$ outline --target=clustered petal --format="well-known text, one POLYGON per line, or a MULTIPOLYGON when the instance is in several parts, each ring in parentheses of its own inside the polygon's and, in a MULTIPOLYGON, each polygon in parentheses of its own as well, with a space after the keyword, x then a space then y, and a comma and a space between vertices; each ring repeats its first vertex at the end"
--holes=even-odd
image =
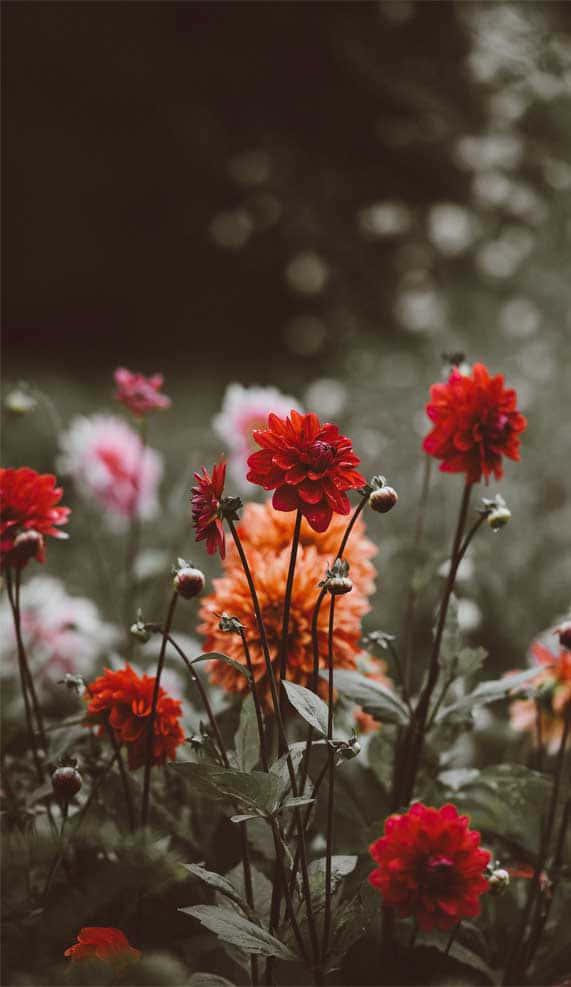
MULTIPOLYGON (((108 713, 108 722, 114 731, 117 741, 127 747, 129 768, 134 771, 146 762, 148 724, 151 711, 155 678, 144 675, 139 677, 128 663, 125 668, 115 672, 106 668, 103 675, 90 684, 84 696, 88 704, 88 713, 97 719, 108 713)), ((153 754, 152 764, 163 764, 167 760, 175 760, 177 746, 184 742, 184 734, 179 722, 182 713, 180 701, 172 699, 160 686, 154 723, 153 754)))
MULTIPOLYGON (((557 654, 537 640, 531 647, 532 660, 539 666, 537 677, 533 678, 528 688, 533 693, 533 697, 522 699, 515 699, 510 705, 510 719, 512 728, 518 731, 529 733, 533 743, 537 744, 537 719, 538 713, 535 696, 538 699, 541 719, 541 739, 551 753, 555 753, 560 745, 564 729, 565 714, 571 713, 571 651, 565 648, 560 648, 557 654)), ((571 747, 571 736, 567 743, 571 747)))
POLYGON ((171 403, 170 398, 160 392, 163 382, 163 375, 158 373, 148 377, 138 373, 134 373, 125 368, 117 368, 114 374, 114 380, 117 387, 115 397, 125 405, 135 416, 140 417, 153 410, 170 408, 171 403))
POLYGON ((476 483, 484 476, 487 481, 491 473, 499 480, 503 474, 502 455, 519 461, 519 435, 527 426, 526 418, 516 410, 516 390, 504 388, 504 375, 490 376, 486 367, 479 363, 474 365, 471 378, 454 367, 446 383, 434 384, 430 390, 431 400, 425 409, 434 426, 423 442, 423 448, 430 455, 443 461, 440 468, 444 472, 465 473, 467 482, 476 483))
POLYGON ((42 563, 45 557, 43 536, 48 535, 62 539, 68 536, 57 528, 67 523, 70 508, 57 506, 63 494, 62 488, 56 486, 56 477, 51 474, 39 474, 26 466, 18 469, 6 468, 0 469, 0 570, 14 566, 21 568, 33 557, 42 563))
POLYGON ((369 876, 369 882, 382 893, 384 905, 396 908, 401 917, 413 916, 422 930, 450 929, 463 919, 475 917, 480 911, 479 896, 490 888, 482 873, 492 857, 488 851, 480 849, 480 833, 468 829, 468 816, 460 816, 452 803, 437 809, 415 802, 407 813, 391 815, 385 822, 385 835, 369 847, 371 855, 378 866, 369 876))
POLYGON ((261 449, 248 457, 249 474, 246 479, 268 490, 274 490, 273 508, 284 512, 300 510, 314 531, 323 532, 329 526, 333 513, 349 514, 350 506, 346 491, 363 487, 366 480, 354 469, 361 462, 353 451, 351 440, 341 435, 337 426, 329 423, 322 424, 314 413, 303 415, 294 410, 284 420, 271 412, 268 417, 268 428, 253 431, 253 437, 261 449))
POLYGON ((212 475, 202 466, 202 473, 194 473, 198 485, 192 488, 191 497, 192 517, 196 532, 196 541, 205 540, 208 554, 215 554, 218 550, 222 559, 224 559, 226 550, 225 541, 225 535, 220 512, 220 503, 223 493, 225 480, 226 464, 221 456, 219 462, 213 466, 212 475))
POLYGON ((140 959, 141 951, 131 946, 123 932, 117 928, 109 927, 83 927, 77 935, 77 943, 65 950, 64 956, 68 957, 74 962, 92 958, 115 963, 140 959))
MULTIPOLYGON (((287 581, 294 518, 277 513, 270 505, 247 504, 237 529, 253 572, 275 673, 279 679, 279 656, 282 626, 284 589, 287 581)), ((288 647, 287 678, 305 686, 311 685, 313 669, 311 623, 317 592, 317 580, 337 552, 346 523, 342 518, 335 518, 326 533, 317 533, 306 521, 302 522, 291 604, 288 647)), ((204 648, 208 651, 222 651, 243 665, 245 661, 241 638, 222 632, 219 627, 219 614, 226 612, 238 618, 244 625, 254 670, 254 676, 267 708, 272 708, 261 639, 253 613, 248 584, 235 548, 231 544, 224 566, 224 576, 213 581, 214 593, 202 600, 200 610, 201 624, 199 629, 205 636, 204 648)), ((355 525, 344 556, 350 564, 354 587, 353 591, 337 600, 336 609, 334 658, 337 667, 356 668, 356 657, 360 653, 361 619, 369 609, 367 595, 374 590, 374 569, 370 560, 376 552, 375 546, 365 535, 364 523, 359 519, 355 525)), ((245 691, 247 679, 229 664, 212 662, 211 680, 229 691, 245 691)), ((318 623, 320 667, 326 666, 330 598, 328 594, 321 608, 318 623)))

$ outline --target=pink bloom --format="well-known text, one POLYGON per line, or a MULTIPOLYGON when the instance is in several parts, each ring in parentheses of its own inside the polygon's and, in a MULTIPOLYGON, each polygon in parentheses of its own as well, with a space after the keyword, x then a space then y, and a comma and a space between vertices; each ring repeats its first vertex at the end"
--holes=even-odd
POLYGON ((266 428, 268 415, 272 411, 285 417, 293 409, 301 411, 300 405, 294 398, 284 395, 275 387, 245 387, 239 383, 235 382, 228 385, 220 412, 213 420, 213 428, 229 449, 229 472, 234 486, 243 492, 251 493, 251 486, 246 479, 247 468, 247 457, 258 448, 253 437, 254 430, 266 428))
POLYGON ((165 409, 170 407, 172 401, 166 395, 159 393, 163 383, 163 375, 155 374, 147 378, 141 374, 132 372, 124 368, 117 368, 114 374, 114 379, 117 386, 116 398, 121 401, 135 416, 143 416, 148 412, 158 409, 165 409))
POLYGON ((137 432, 119 418, 103 414, 90 417, 76 417, 60 440, 62 453, 59 459, 59 468, 72 476, 80 491, 99 505, 104 511, 106 520, 110 527, 120 529, 132 518, 151 519, 158 513, 157 491, 163 472, 162 458, 156 451, 144 446, 137 432))

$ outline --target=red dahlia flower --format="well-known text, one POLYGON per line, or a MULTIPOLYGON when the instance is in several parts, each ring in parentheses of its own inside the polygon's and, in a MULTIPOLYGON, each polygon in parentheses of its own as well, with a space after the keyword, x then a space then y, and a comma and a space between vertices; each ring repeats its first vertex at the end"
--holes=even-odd
MULTIPOLYGON (((155 678, 144 675, 140 678, 128 664, 120 671, 107 670, 88 687, 84 697, 88 703, 88 713, 97 717, 107 713, 109 725, 113 728, 117 742, 127 746, 129 769, 135 770, 145 764, 147 751, 147 735, 155 678)), ((180 702, 169 697, 164 689, 160 687, 154 722, 153 755, 152 764, 163 764, 167 760, 174 760, 176 749, 184 740, 184 733, 178 721, 182 714, 180 702)), ((100 733, 105 731, 101 726, 100 733)))
POLYGON ((159 393, 163 383, 163 375, 155 374, 147 378, 141 374, 132 372, 124 368, 117 368, 114 374, 114 379, 117 386, 115 397, 119 400, 135 415, 140 417, 153 410, 170 408, 171 400, 166 395, 159 393))
POLYGON ((0 469, 0 569, 11 566, 23 567, 33 556, 40 562, 44 562, 44 547, 43 534, 62 539, 69 537, 54 526, 67 523, 70 508, 55 506, 62 497, 62 487, 56 487, 56 477, 50 474, 41 475, 28 467, 17 469, 0 469))
POLYGON ((191 502, 193 523, 196 529, 196 541, 206 539, 208 554, 215 554, 219 549, 221 558, 225 559, 225 535, 222 522, 221 503, 225 480, 226 466, 221 455, 220 461, 214 465, 211 477, 206 469, 202 466, 202 476, 199 472, 194 475, 199 484, 192 488, 191 502))
POLYGON ((83 927, 77 935, 78 942, 65 950, 64 956, 71 958, 73 963, 84 959, 95 958, 105 961, 122 962, 140 959, 141 952, 130 945, 125 935, 121 930, 111 927, 83 927))
POLYGON ((397 908, 400 916, 414 916, 420 928, 428 931, 436 927, 443 930, 450 929, 463 919, 476 916, 480 909, 478 897, 490 888, 482 873, 491 858, 490 853, 479 848, 480 833, 468 829, 468 816, 459 816, 455 807, 449 803, 438 810, 416 802, 406 814, 389 816, 385 824, 385 835, 370 846, 370 854, 379 866, 369 876, 369 882, 382 893, 384 905, 397 908))
POLYGON ((275 490, 272 502, 274 509, 282 511, 300 510, 315 531, 324 532, 329 525, 333 513, 349 514, 350 504, 345 491, 363 487, 366 481, 354 468, 360 461, 353 451, 350 439, 340 435, 337 425, 326 423, 322 425, 314 413, 303 415, 292 409, 289 417, 282 419, 271 412, 268 417, 268 429, 253 431, 253 438, 262 448, 248 457, 249 472, 246 479, 268 490, 275 490))
POLYGON ((490 377, 485 365, 477 363, 473 368, 472 377, 461 374, 457 368, 453 369, 446 383, 433 385, 430 390, 431 400, 425 411, 435 426, 423 441, 423 448, 429 454, 443 461, 440 467, 442 471, 455 473, 462 472, 466 474, 466 482, 477 483, 483 474, 486 480, 492 472, 497 480, 503 475, 502 455, 519 461, 519 435, 527 426, 527 420, 516 409, 516 390, 504 388, 504 378, 501 374, 490 377))

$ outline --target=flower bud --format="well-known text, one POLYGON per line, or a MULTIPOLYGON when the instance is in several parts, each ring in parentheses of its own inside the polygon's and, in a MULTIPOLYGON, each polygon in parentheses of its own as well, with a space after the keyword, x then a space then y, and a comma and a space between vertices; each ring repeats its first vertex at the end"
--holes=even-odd
POLYGON ((389 486, 383 486, 372 490, 368 502, 372 510, 381 513, 385 513, 389 511, 395 506, 398 501, 398 496, 395 490, 389 486))
POLYGON ((349 760, 355 758, 361 752, 361 746, 355 735, 350 740, 338 748, 338 755, 344 760, 349 760))
POLYGON ((512 516, 510 510, 505 506, 501 506, 496 509, 491 511, 486 518, 488 524, 494 532, 497 532, 509 522, 512 516))
POLYGON ((18 565, 25 565, 32 557, 42 562, 44 554, 44 540, 42 535, 33 529, 29 529, 18 534, 14 540, 13 548, 10 554, 11 561, 18 565))
POLYGON ((54 771, 51 778, 53 790, 60 800, 67 803, 78 793, 82 785, 82 779, 80 773, 73 767, 68 765, 59 767, 54 771))
POLYGON ((224 633, 240 633, 244 626, 239 620, 239 619, 230 615, 226 612, 222 612, 219 616, 220 618, 218 626, 220 631, 224 633))
POLYGON ((510 884, 510 877, 508 871, 502 868, 496 868, 489 877, 489 889, 492 894, 499 895, 506 891, 510 884))
POLYGON ((152 638, 152 631, 140 620, 139 620, 130 627, 130 634, 136 639, 143 644, 147 643, 152 638))
POLYGON ((177 570, 174 576, 173 582, 173 586, 176 592, 185 599, 189 600, 198 595, 203 591, 205 584, 205 575, 198 569, 189 565, 185 565, 184 567, 177 570))
POLYGON ((333 595, 341 595, 350 592, 353 587, 352 582, 348 575, 349 571, 349 564, 347 561, 337 558, 331 567, 327 566, 325 578, 318 585, 324 587, 333 595))
POLYGON ((16 387, 6 395, 4 402, 5 409, 10 413, 16 416, 22 416, 32 412, 37 408, 37 401, 33 395, 21 387, 16 387))
POLYGON ((561 624, 559 627, 555 628, 554 633, 558 635, 561 647, 571 650, 571 619, 561 624))

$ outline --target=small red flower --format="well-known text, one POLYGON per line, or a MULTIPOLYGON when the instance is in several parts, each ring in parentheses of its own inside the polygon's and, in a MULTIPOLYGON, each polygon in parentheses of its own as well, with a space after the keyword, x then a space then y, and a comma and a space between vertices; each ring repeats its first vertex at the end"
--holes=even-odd
POLYGON ((193 523, 196 529, 196 541, 206 539, 208 554, 215 554, 219 549, 221 558, 225 559, 225 535, 221 518, 220 503, 224 489, 226 466, 221 455, 220 461, 214 465, 211 477, 206 469, 202 466, 202 476, 199 472, 194 474, 198 485, 192 488, 191 502, 193 523))
POLYGON ((117 386, 117 391, 115 397, 119 400, 136 416, 143 416, 150 411, 169 408, 171 404, 170 398, 163 394, 159 393, 163 383, 163 375, 155 374, 147 378, 141 374, 132 372, 124 368, 117 368, 114 374, 114 379, 117 386))
POLYGON ((93 958, 114 963, 137 960, 141 957, 141 951, 131 946, 122 930, 111 927, 83 927, 77 935, 77 943, 65 950, 64 956, 71 958, 72 962, 76 962, 86 959, 93 958))
POLYGON ((485 366, 479 363, 474 365, 471 377, 462 374, 457 368, 453 369, 446 383, 433 385, 430 390, 431 400, 425 411, 435 426, 423 441, 423 448, 429 454, 443 461, 440 468, 443 472, 466 473, 466 482, 477 483, 483 475, 487 481, 492 472, 497 480, 503 475, 502 455, 519 461, 519 434, 528 426, 525 417, 516 410, 517 395, 514 389, 504 389, 504 375, 490 376, 485 366))
POLYGON ((397 908, 400 916, 414 916, 420 928, 428 931, 436 927, 443 930, 450 929, 463 919, 476 916, 480 911, 479 896, 489 889, 488 881, 481 874, 491 858, 490 853, 479 848, 480 833, 468 829, 468 816, 459 816, 454 805, 448 804, 438 810, 416 802, 405 815, 391 815, 385 822, 385 835, 370 846, 369 850, 378 867, 369 876, 369 882, 381 892, 384 905, 397 908))
POLYGON ((275 490, 272 503, 276 510, 288 512, 299 509, 315 532, 323 532, 329 527, 333 512, 346 515, 350 510, 350 504, 345 491, 363 487, 366 481, 354 468, 360 461, 353 451, 350 439, 340 435, 337 425, 326 423, 322 425, 314 413, 303 415, 292 409, 289 417, 282 419, 273 413, 269 413, 267 429, 253 431, 253 438, 262 448, 248 457, 250 470, 246 478, 268 490, 275 490))
MULTIPOLYGON (((99 718, 107 712, 109 725, 113 728, 117 741, 127 746, 129 768, 134 771, 146 763, 148 718, 151 714, 152 700, 155 678, 144 675, 140 678, 128 663, 124 669, 117 671, 107 670, 88 687, 84 697, 88 704, 88 713, 99 718)), ((160 687, 154 723, 153 754, 153 764, 163 764, 167 760, 175 760, 177 746, 184 742, 184 733, 178 721, 182 714, 180 702, 169 697, 164 689, 160 687)), ((100 733, 105 731, 101 726, 100 733)))
POLYGON ((44 562, 44 547, 43 534, 62 539, 69 537, 54 526, 67 523, 70 508, 54 506, 61 500, 63 492, 61 487, 56 487, 56 477, 50 474, 41 475, 28 467, 17 469, 0 469, 0 491, 1 495, 0 518, 0 569, 10 566, 23 567, 33 556, 40 562, 44 562))

